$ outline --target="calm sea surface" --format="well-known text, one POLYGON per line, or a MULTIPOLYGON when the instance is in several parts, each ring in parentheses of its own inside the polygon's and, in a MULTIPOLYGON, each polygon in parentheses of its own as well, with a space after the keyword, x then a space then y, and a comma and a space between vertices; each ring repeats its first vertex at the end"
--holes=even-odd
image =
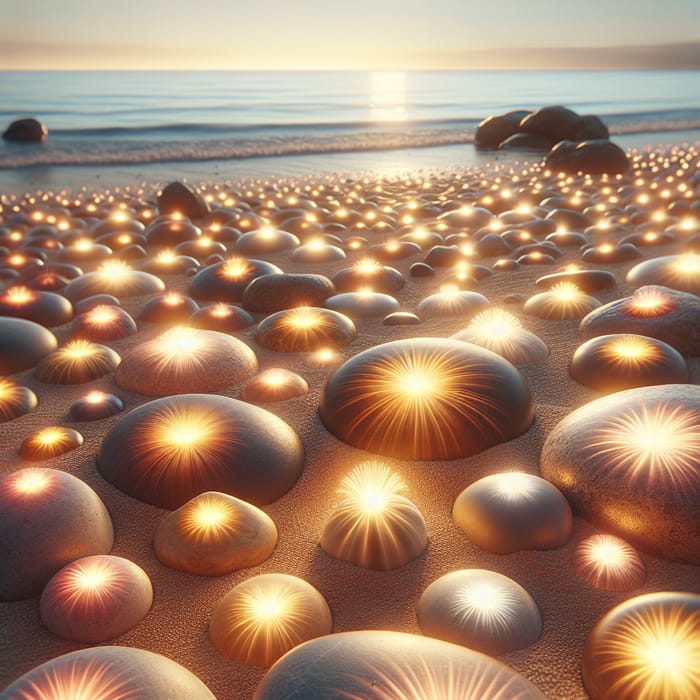
POLYGON ((512 109, 529 109, 560 103, 580 112, 599 114, 622 144, 700 139, 700 72, 551 72, 418 72, 396 73, 332 72, 0 72, 0 128, 19 117, 34 115, 49 127, 49 139, 42 147, 0 143, 0 184, 27 179, 27 170, 40 182, 39 173, 50 173, 54 181, 74 167, 99 166, 107 179, 110 169, 139 166, 144 174, 150 166, 169 163, 187 164, 231 161, 251 164, 284 157, 296 156, 298 162, 337 167, 357 153, 382 153, 375 158, 384 163, 391 152, 442 151, 448 146, 472 144, 475 126, 486 116, 512 109))

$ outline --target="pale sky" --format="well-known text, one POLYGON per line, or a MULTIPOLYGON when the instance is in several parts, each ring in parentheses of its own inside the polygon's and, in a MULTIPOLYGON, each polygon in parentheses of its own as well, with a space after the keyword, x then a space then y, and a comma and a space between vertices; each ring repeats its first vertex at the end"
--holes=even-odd
POLYGON ((637 67, 700 67, 700 0, 355 0, 351 3, 344 0, 202 0, 182 2, 167 0, 0 0, 0 69, 368 69, 637 67))

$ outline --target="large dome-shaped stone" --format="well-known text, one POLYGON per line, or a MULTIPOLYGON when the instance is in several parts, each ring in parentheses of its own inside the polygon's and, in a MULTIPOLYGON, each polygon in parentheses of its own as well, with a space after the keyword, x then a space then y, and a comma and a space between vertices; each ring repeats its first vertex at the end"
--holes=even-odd
POLYGON ((416 635, 382 630, 366 630, 333 634, 309 641, 295 648, 271 667, 256 690, 253 700, 328 700, 332 698, 347 698, 367 700, 408 699, 417 700, 458 698, 462 700, 482 700, 500 698, 517 698, 521 700, 543 700, 544 696, 536 687, 515 671, 497 660, 473 650, 454 644, 416 635))
POLYGON ((391 342, 376 346, 351 358, 329 378, 320 398, 320 416, 328 429, 344 442, 368 451, 403 459, 452 459, 468 456, 515 437, 528 430, 533 418, 533 406, 529 386, 515 367, 491 351, 461 341, 432 338, 419 338, 391 342))
POLYGON ((48 330, 35 322, 23 319, 7 317, 0 317, 0 375, 7 375, 33 367, 46 356, 57 348, 58 344, 56 337, 48 330))
POLYGON ((105 700, 152 700, 165 697, 169 700, 216 700, 214 696, 198 678, 184 667, 161 655, 140 649, 115 646, 102 646, 73 652, 52 659, 30 670, 0 693, 0 700, 17 700, 21 698, 44 698, 52 700, 85 698, 105 700))
POLYGON ((109 482, 132 497, 163 508, 175 509, 204 491, 221 491, 258 505, 272 502, 288 491, 300 476, 304 460, 303 448, 297 434, 280 419, 261 408, 222 396, 202 394, 183 394, 155 400, 134 409, 120 420, 105 437, 97 456, 98 469, 109 482))
POLYGON ((564 493, 574 509, 599 527, 627 539, 641 549, 668 559, 700 564, 700 386, 685 384, 670 384, 622 391, 589 403, 574 411, 558 424, 546 439, 541 456, 541 473, 564 493))

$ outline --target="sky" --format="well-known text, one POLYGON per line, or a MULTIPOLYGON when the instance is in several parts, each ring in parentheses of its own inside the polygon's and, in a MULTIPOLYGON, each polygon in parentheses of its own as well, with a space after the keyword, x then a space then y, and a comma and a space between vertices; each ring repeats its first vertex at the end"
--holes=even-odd
POLYGON ((362 70, 533 68, 700 68, 700 0, 353 0, 250 0, 202 0, 182 2, 178 0, 0 0, 0 69, 229 69, 233 70, 288 69, 353 69, 362 70))

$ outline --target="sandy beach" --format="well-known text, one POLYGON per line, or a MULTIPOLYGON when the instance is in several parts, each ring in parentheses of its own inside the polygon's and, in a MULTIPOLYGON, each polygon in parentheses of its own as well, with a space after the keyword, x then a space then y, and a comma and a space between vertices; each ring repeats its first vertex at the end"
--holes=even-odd
MULTIPOLYGON (((180 272, 151 268, 167 291, 193 297, 200 307, 213 302, 192 293, 191 284, 197 271, 233 256, 270 262, 289 275, 313 274, 329 277, 369 257, 400 272, 406 284, 391 293, 397 310, 417 314, 415 324, 386 325, 387 312, 365 317, 350 303, 356 334, 326 365, 313 352, 270 350, 256 334, 260 323, 273 312, 252 312, 253 324, 230 335, 245 343, 257 357, 259 371, 281 367, 305 378, 309 393, 281 402, 255 404, 283 420, 298 436, 304 451, 302 474, 285 494, 260 507, 277 525, 278 541, 270 557, 252 567, 217 576, 194 575, 162 565, 154 551, 154 533, 169 511, 128 495, 107 481, 95 465, 104 438, 130 411, 157 397, 126 390, 116 382, 113 371, 86 383, 44 383, 37 378, 34 365, 10 374, 39 398, 35 410, 0 424, 0 470, 7 475, 33 465, 69 472, 90 486, 105 505, 114 526, 113 553, 142 567, 154 587, 150 612, 132 628, 106 644, 145 649, 168 657, 195 674, 219 700, 251 699, 267 669, 225 658, 208 637, 210 621, 219 601, 238 584, 261 574, 287 574, 303 579, 320 592, 332 612, 332 632, 386 630, 421 635, 416 608, 426 587, 450 572, 463 569, 483 569, 503 574, 525 588, 541 612, 542 632, 538 639, 524 648, 499 654, 497 658, 535 685, 547 698, 586 698, 581 669, 585 643, 596 623, 616 605, 635 596, 665 591, 700 594, 697 528, 687 523, 687 555, 664 556, 663 531, 655 534, 662 543, 657 553, 633 527, 626 528, 645 568, 644 582, 632 590, 612 591, 593 586, 574 571, 572 558, 582 539, 609 531, 574 507, 573 529, 562 546, 498 554, 475 543, 454 521, 452 509, 460 493, 482 476, 521 470, 529 474, 542 474, 542 446, 562 419, 589 403, 611 395, 575 382, 568 370, 574 353, 586 339, 578 331, 585 312, 560 320, 529 313, 522 307, 544 288, 535 281, 549 273, 572 270, 572 266, 607 271, 615 278, 611 285, 588 292, 601 305, 632 296, 641 285, 662 284, 664 279, 638 284, 627 279, 630 269, 649 259, 685 255, 696 267, 683 278, 684 290, 700 288, 700 158, 696 146, 660 146, 654 154, 630 151, 630 172, 617 176, 562 175, 547 171, 534 159, 435 169, 436 162, 444 163, 444 154, 424 170, 399 176, 348 166, 364 174, 355 178, 330 174, 288 173, 283 178, 254 177, 234 183, 227 172, 187 180, 206 200, 210 213, 193 220, 196 227, 188 238, 221 240, 226 249, 219 257, 186 264, 180 272), (392 341, 412 338, 446 339, 464 329, 476 313, 448 311, 447 301, 436 312, 420 313, 418 305, 447 286, 484 295, 491 309, 505 309, 549 348, 545 358, 516 367, 530 389, 535 419, 521 434, 470 454, 454 458, 397 458, 339 440, 328 428, 318 410, 333 371, 362 352, 392 341), (359 566, 331 556, 319 545, 326 523, 340 500, 337 489, 351 470, 367 460, 378 460, 405 483, 407 496, 424 516, 428 546, 415 559, 386 572, 359 566), (74 427, 85 441, 65 454, 33 463, 19 455, 20 444, 34 432, 48 426, 74 427), (70 420, 70 405, 94 389, 117 395, 125 409, 104 419, 89 422, 70 420), (290 231, 299 241, 285 250, 240 252, 240 236, 267 227, 290 231), (608 263, 604 253, 585 257, 585 248, 614 247, 627 237, 638 234, 633 256, 608 263), (343 258, 310 260, 298 254, 299 244, 323 249, 334 245, 343 258), (502 254, 480 253, 477 245, 488 234, 509 242, 502 254), (451 262, 415 268, 429 259, 433 246, 445 246, 451 262), (519 265, 499 266, 498 259, 520 260, 519 265), (411 240, 399 253, 393 242, 411 240), (228 226, 238 233, 222 236, 228 226)), ((23 263, 11 260, 32 242, 31 229, 46 228, 38 239, 48 265, 58 261, 77 265, 86 274, 120 254, 109 250, 104 259, 81 258, 69 245, 98 237, 94 233, 106 220, 114 223, 114 231, 136 220, 148 227, 157 216, 157 188, 84 179, 86 192, 72 183, 51 183, 24 195, 17 188, 5 190, 0 214, 2 291, 26 281, 20 277, 23 263)), ((62 639, 48 631, 39 616, 39 596, 0 602, 0 689, 45 660, 88 646, 62 639)), ((647 514, 650 528, 659 528, 664 498, 697 499, 700 474, 697 452, 685 464, 688 482, 673 473, 673 446, 644 467, 654 509, 647 514), (666 466, 658 474, 652 462, 657 458, 666 466)), ((103 342, 123 358, 172 324, 138 321, 143 306, 158 293, 119 297, 120 307, 137 320, 138 331, 126 337, 103 342)), ((146 257, 127 261, 135 269, 175 246, 145 242, 146 257)), ((698 353, 681 350, 694 389, 700 382, 698 353)), ((207 393, 238 399, 252 376, 207 393)), ((61 347, 71 338, 71 322, 50 327, 61 347)), ((689 419, 694 441, 700 432, 700 412, 689 419)), ((165 185, 169 179, 144 170, 143 179, 165 185)), ((11 539, 0 509, 0 533, 11 539)), ((698 338, 700 320, 696 315, 691 335, 698 338)))

